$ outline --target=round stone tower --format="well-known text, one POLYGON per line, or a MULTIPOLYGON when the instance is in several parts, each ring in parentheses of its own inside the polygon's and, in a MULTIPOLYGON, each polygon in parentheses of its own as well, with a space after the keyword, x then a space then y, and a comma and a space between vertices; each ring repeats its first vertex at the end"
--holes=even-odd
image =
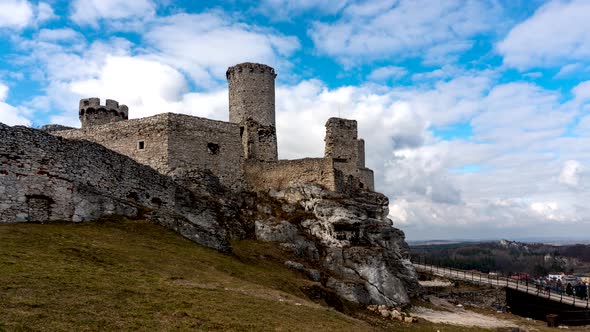
POLYGON ((128 107, 125 105, 120 105, 117 101, 109 99, 106 100, 105 105, 100 105, 100 98, 88 98, 86 99, 81 99, 79 106, 79 117, 82 128, 105 124, 113 122, 128 120, 128 107))
POLYGON ((228 69, 226 75, 229 86, 229 121, 235 123, 240 123, 246 119, 250 118, 262 125, 270 125, 275 126, 275 79, 276 75, 273 68, 264 64, 252 63, 241 63, 228 69))
POLYGON ((229 122, 240 124, 245 158, 266 161, 274 161, 278 159, 275 123, 275 79, 277 75, 272 67, 263 64, 253 63, 241 63, 229 68, 226 73, 229 87, 229 122))

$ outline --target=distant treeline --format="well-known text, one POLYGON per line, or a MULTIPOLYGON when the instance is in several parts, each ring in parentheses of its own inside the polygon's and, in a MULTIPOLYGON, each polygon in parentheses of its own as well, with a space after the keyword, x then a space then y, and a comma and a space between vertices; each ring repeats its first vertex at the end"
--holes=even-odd
POLYGON ((450 244, 411 246, 412 261, 419 262, 434 263, 438 265, 466 270, 476 270, 484 272, 496 272, 507 275, 513 273, 527 273, 536 277, 543 276, 553 272, 580 273, 590 272, 590 245, 574 245, 556 246, 544 244, 533 244, 507 241, 471 243, 467 242, 450 244))

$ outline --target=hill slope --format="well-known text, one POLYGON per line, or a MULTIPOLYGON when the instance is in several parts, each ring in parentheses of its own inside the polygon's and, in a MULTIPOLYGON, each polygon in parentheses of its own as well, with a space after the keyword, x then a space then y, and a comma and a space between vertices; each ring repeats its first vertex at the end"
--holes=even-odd
POLYGON ((124 221, 81 224, 51 224, 47 225, 21 224, 0 226, 0 330, 160 330, 179 329, 228 330, 353 330, 360 331, 372 329, 368 324, 307 300, 301 290, 311 283, 297 272, 288 269, 272 257, 273 249, 271 245, 252 241, 243 241, 235 244, 235 254, 231 256, 197 245, 168 230, 147 222, 124 221))

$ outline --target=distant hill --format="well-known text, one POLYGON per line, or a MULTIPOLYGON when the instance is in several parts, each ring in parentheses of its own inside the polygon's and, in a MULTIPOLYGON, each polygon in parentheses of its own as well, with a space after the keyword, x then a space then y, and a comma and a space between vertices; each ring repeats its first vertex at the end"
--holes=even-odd
POLYGON ((434 262, 441 265, 468 270, 474 269, 485 272, 499 272, 504 274, 521 272, 537 276, 545 275, 550 272, 585 273, 590 271, 590 245, 584 244, 551 244, 522 242, 505 240, 498 241, 478 242, 438 241, 425 241, 410 243, 412 258, 415 262, 421 261, 434 262))

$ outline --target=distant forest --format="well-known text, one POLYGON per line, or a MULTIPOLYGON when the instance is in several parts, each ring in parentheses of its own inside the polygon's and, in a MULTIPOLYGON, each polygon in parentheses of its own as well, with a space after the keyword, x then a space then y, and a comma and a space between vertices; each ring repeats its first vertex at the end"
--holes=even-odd
POLYGON ((451 244, 419 245, 411 247, 412 261, 432 263, 438 265, 466 270, 476 270, 484 272, 496 272, 506 275, 518 273, 527 273, 535 277, 544 276, 550 273, 564 272, 569 274, 574 273, 590 273, 590 245, 568 245, 558 246, 543 244, 524 243, 502 240, 503 241, 474 243, 467 242, 451 244))

